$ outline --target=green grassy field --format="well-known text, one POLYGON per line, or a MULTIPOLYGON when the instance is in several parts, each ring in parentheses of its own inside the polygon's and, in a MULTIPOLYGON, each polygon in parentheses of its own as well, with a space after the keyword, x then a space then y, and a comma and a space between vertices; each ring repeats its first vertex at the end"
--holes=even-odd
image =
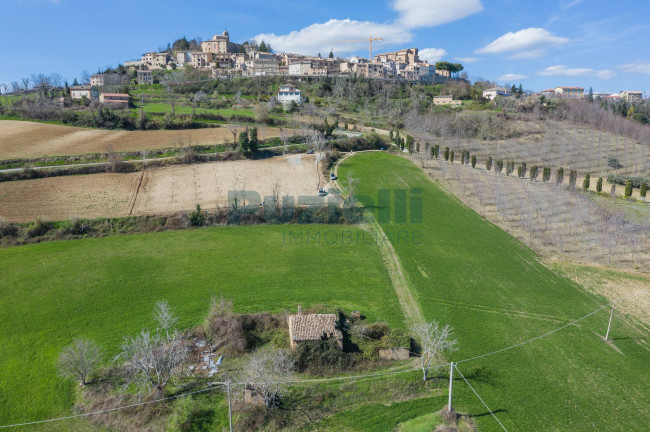
MULTIPOLYGON (((239 115, 243 116, 252 117, 256 116, 255 115, 252 109, 231 109, 230 108, 216 109, 196 108, 196 115, 205 114, 213 114, 225 116, 239 115)), ((166 102, 158 102, 156 103, 144 103, 144 109, 145 113, 152 114, 163 114, 171 112, 171 105, 166 102)), ((175 108, 176 114, 192 114, 194 109, 190 106, 178 105, 175 108)), ((135 108, 131 111, 137 112, 140 108, 135 108)))
MULTIPOLYGON (((427 318, 454 325, 460 348, 450 360, 461 360, 505 347, 550 331, 592 311, 607 302, 551 271, 538 262, 534 252, 447 194, 432 182, 412 163, 398 156, 375 152, 357 155, 345 160, 339 170, 339 177, 345 181, 347 174, 360 180, 358 193, 373 198, 378 211, 378 189, 422 189, 422 222, 394 223, 400 212, 391 211, 391 223, 382 224, 385 231, 405 230, 409 235, 393 242, 409 283, 427 318)), ((646 346, 647 336, 615 320, 611 335, 614 347, 607 344, 598 336, 605 334, 609 313, 604 310, 571 327, 525 346, 458 366, 510 431, 645 431, 650 417, 650 376, 648 369, 650 354, 646 346)), ((463 382, 456 379, 455 405, 458 409, 473 414, 482 432, 502 430, 463 382)), ((406 216, 410 218, 411 212, 407 206, 406 216)))
MULTIPOLYGON (((324 305, 331 309, 361 310, 370 321, 383 320, 394 326, 401 326, 403 317, 377 247, 355 243, 349 245, 288 241, 288 231, 330 232, 340 236, 343 231, 359 232, 356 228, 312 225, 306 226, 283 226, 228 227, 45 243, 0 250, 0 424, 42 419, 69 414, 73 400, 73 383, 58 378, 55 372, 55 361, 63 346, 78 336, 93 338, 105 348, 107 360, 115 353, 123 337, 153 325, 151 312, 156 301, 164 299, 176 310, 183 328, 200 324, 207 313, 211 296, 222 295, 234 301, 236 312, 295 310, 299 306, 324 305)), ((63 423, 60 430, 69 430, 71 423, 63 423)))

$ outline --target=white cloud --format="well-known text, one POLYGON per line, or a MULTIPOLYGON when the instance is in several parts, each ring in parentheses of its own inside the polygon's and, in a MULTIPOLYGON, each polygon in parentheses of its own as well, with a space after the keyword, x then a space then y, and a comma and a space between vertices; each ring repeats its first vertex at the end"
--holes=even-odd
MULTIPOLYGON (((324 23, 317 23, 296 31, 291 32, 285 35, 278 35, 271 33, 257 35, 253 39, 258 42, 262 40, 271 44, 274 50, 288 52, 315 55, 318 51, 324 55, 332 48, 337 55, 352 53, 368 47, 368 41, 353 43, 332 43, 342 40, 367 39, 369 34, 380 35, 383 39, 383 43, 396 44, 408 42, 412 39, 412 34, 407 30, 394 25, 373 23, 368 21, 357 21, 348 19, 342 20, 332 19, 324 23)), ((374 41, 373 48, 378 45, 374 41)))
POLYGON ((537 57, 543 54, 545 49, 567 43, 569 39, 562 37, 556 36, 552 33, 542 28, 529 28, 514 32, 509 32, 498 38, 489 44, 474 52, 479 53, 489 53, 494 54, 508 52, 519 52, 512 57, 514 58, 532 58, 531 56, 537 57), (533 51, 533 55, 528 53, 533 51))
POLYGON ((558 65, 554 66, 551 66, 538 72, 538 75, 547 76, 568 76, 572 77, 579 76, 583 76, 596 77, 602 79, 610 79, 616 76, 616 72, 606 69, 600 70, 596 70, 589 68, 568 68, 564 65, 558 65))
POLYGON ((481 60, 480 58, 476 57, 454 57, 454 60, 457 61, 467 64, 475 63, 476 62, 481 60))
POLYGON ((392 8, 399 13, 399 17, 396 24, 404 26, 410 29, 421 27, 431 27, 455 21, 481 11, 483 7, 480 0, 394 0, 392 4, 392 8))
POLYGON ((419 57, 420 59, 429 63, 434 63, 441 60, 444 56, 448 54, 448 52, 441 48, 425 48, 420 50, 419 51, 419 57))
POLYGON ((503 82, 516 81, 523 80, 528 78, 528 76, 522 74, 508 73, 510 74, 505 74, 497 78, 498 83, 499 82, 503 82))
POLYGON ((402 44, 411 41, 413 37, 411 30, 421 27, 432 27, 460 19, 483 10, 481 0, 393 0, 390 6, 397 14, 394 20, 384 23, 346 19, 332 19, 323 23, 316 23, 298 30, 282 35, 271 33, 259 34, 252 39, 258 42, 263 39, 271 44, 275 50, 305 54, 326 53, 333 48, 336 55, 342 55, 358 52, 368 46, 367 42, 336 44, 331 43, 339 40, 367 39, 369 34, 383 38, 383 44, 388 45, 402 44))
POLYGON ((620 68, 627 72, 631 73, 635 73, 650 74, 650 62, 635 61, 637 62, 625 64, 620 66, 620 68))

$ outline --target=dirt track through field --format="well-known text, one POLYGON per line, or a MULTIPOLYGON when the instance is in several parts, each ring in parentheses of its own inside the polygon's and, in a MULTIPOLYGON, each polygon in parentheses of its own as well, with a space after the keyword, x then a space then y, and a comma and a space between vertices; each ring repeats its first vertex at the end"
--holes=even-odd
MULTIPOLYGON (((98 153, 105 153, 109 145, 115 152, 136 151, 175 147, 181 142, 187 145, 212 145, 232 142, 233 136, 230 130, 226 127, 179 130, 123 131, 71 127, 23 121, 0 120, 0 160, 23 158, 76 155, 98 153)), ((279 136, 279 128, 258 127, 258 138, 263 139, 279 136)), ((288 135, 292 134, 294 130, 287 130, 288 135)))
MULTIPOLYGON (((245 190, 256 192, 261 199, 272 195, 275 188, 281 196, 303 197, 300 202, 318 202, 318 178, 315 156, 298 154, 257 161, 246 160, 165 167, 125 174, 100 174, 60 177, 0 183, 0 216, 10 221, 29 222, 39 218, 45 220, 64 220, 72 218, 120 217, 129 215, 162 214, 183 210, 191 210, 198 204, 207 209, 228 205, 228 191, 245 190)), ((240 203, 245 199, 249 205, 255 205, 254 198, 239 195, 240 203)))

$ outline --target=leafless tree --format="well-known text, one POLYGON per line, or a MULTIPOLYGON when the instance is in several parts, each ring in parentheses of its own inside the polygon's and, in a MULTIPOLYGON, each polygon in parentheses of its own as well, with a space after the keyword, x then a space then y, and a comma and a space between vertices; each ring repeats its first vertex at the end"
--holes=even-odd
POLYGON ((283 349, 264 348, 252 354, 248 363, 244 369, 243 376, 243 380, 247 383, 247 387, 261 396, 267 409, 272 409, 278 406, 285 388, 284 382, 291 380, 293 378, 295 370, 295 364, 293 358, 287 350, 283 349))
POLYGON ((90 82, 90 74, 87 70, 83 70, 85 71, 82 71, 80 76, 81 82, 81 84, 86 85, 88 85, 90 82))
POLYGON ((30 77, 21 77, 20 80, 22 86, 22 90, 26 92, 27 91, 29 90, 30 86, 30 84, 32 81, 30 77))
POLYGON ((158 332, 153 333, 148 330, 143 330, 137 337, 125 337, 119 355, 115 358, 124 360, 129 380, 141 384, 146 388, 154 387, 159 397, 163 396, 166 385, 178 372, 182 364, 189 354, 189 349, 179 332, 175 331, 167 339, 158 332))
POLYGON ((457 343, 453 336, 453 329, 448 325, 442 326, 435 320, 428 323, 419 323, 413 326, 412 331, 416 339, 420 345, 420 363, 423 374, 423 381, 426 382, 431 364, 435 361, 441 361, 444 354, 455 350, 457 343))
POLYGON ((182 83, 185 78, 185 72, 178 70, 174 71, 171 71, 167 73, 160 78, 160 82, 165 86, 168 92, 171 109, 172 116, 175 116, 175 105, 177 97, 176 90, 177 86, 182 83))
POLYGON ((72 344, 64 348, 58 360, 57 367, 61 376, 66 377, 73 377, 80 381, 80 385, 86 385, 89 377, 96 369, 101 361, 101 351, 98 345, 91 340, 79 338, 74 340, 72 344))
POLYGON ((178 320, 173 311, 167 302, 164 300, 157 303, 154 309, 154 318, 158 324, 160 329, 164 330, 168 341, 170 338, 170 331, 173 331, 176 327, 178 320))
POLYGON ((238 125, 232 124, 228 124, 227 127, 230 132, 233 136, 233 140, 232 144, 233 150, 237 147, 237 138, 238 132, 240 128, 238 125))

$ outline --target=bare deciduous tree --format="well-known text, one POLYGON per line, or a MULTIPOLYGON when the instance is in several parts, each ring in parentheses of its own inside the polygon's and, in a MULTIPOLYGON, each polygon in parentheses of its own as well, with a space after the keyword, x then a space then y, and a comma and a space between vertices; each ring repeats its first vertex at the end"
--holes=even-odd
POLYGON ((60 374, 65 377, 73 377, 80 381, 80 385, 86 385, 88 378, 95 370, 100 363, 101 359, 101 351, 98 345, 91 340, 79 338, 74 340, 72 344, 64 348, 58 360, 57 366, 60 374))
POLYGON ((165 331, 167 339, 168 341, 170 338, 170 331, 174 330, 178 321, 177 317, 174 315, 173 311, 167 302, 163 300, 157 303, 154 309, 154 317, 159 325, 159 327, 165 331))
POLYGON ((147 387, 152 387, 156 390, 159 397, 163 396, 165 387, 177 372, 189 353, 189 349, 178 332, 174 331, 169 338, 165 338, 157 332, 152 334, 149 330, 143 330, 137 337, 125 337, 118 357, 124 360, 126 369, 130 372, 129 376, 132 381, 140 383, 147 387))
POLYGON ((420 345, 420 363, 423 374, 423 382, 427 380, 430 367, 434 360, 440 361, 445 352, 450 352, 456 349, 457 342, 453 336, 453 329, 448 325, 442 326, 435 320, 428 323, 420 323, 413 326, 412 331, 420 345))
POLYGON ((295 369, 295 363, 288 350, 280 349, 264 348, 252 354, 248 363, 244 370, 244 374, 243 378, 249 388, 259 395, 263 400, 267 409, 272 409, 278 407, 285 386, 284 382, 288 381, 293 377, 295 369))

